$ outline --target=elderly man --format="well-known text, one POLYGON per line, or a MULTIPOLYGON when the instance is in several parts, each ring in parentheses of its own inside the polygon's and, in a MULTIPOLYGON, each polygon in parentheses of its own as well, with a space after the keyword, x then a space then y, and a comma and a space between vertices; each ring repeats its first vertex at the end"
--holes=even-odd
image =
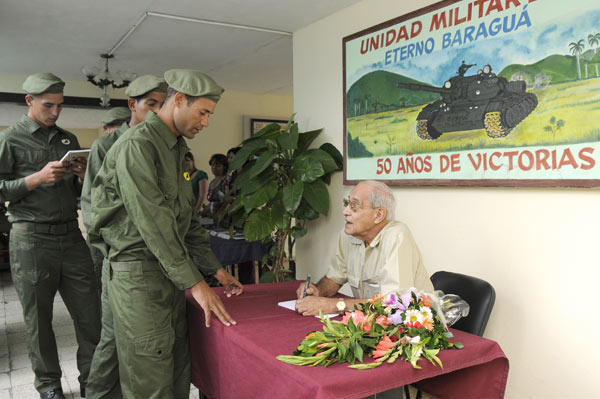
MULTIPOLYGON (((126 93, 129 97, 128 102, 129 108, 124 108, 127 112, 127 120, 122 122, 117 130, 100 138, 93 143, 90 154, 81 199, 81 204, 84 226, 89 230, 92 218, 91 201, 91 191, 92 183, 99 171, 107 153, 116 141, 130 128, 144 121, 149 110, 158 113, 165 100, 167 89, 167 83, 161 78, 151 75, 143 75, 132 81, 126 89, 126 93)), ((107 283, 109 276, 109 265, 103 265, 104 256, 98 248, 90 246, 94 267, 101 290, 102 318, 102 328, 101 337, 94 354, 87 387, 88 399, 116 399, 121 397, 117 351, 114 332, 113 316, 108 297, 107 283)))
POLYGON ((10 239, 11 270, 17 294, 22 305, 26 327, 29 356, 35 376, 35 387, 44 399, 64 399, 61 384, 61 371, 52 324, 54 296, 59 291, 73 319, 78 343, 77 364, 80 373, 79 380, 83 397, 94 349, 100 336, 100 308, 90 254, 78 226, 77 217, 77 200, 85 170, 85 162, 73 161, 67 165, 59 161, 67 151, 80 149, 77 139, 73 134, 55 126, 62 109, 64 82, 53 74, 39 73, 28 77, 23 84, 28 111, 20 121, 0 133, 0 202, 9 201, 9 220, 12 224, 10 239))
POLYGON ((324 313, 334 313, 341 312, 378 294, 387 294, 412 287, 432 292, 433 287, 422 261, 420 252, 409 229, 404 223, 394 220, 395 200, 392 192, 385 183, 374 181, 365 181, 358 184, 344 201, 345 207, 343 213, 345 220, 344 232, 339 235, 336 262, 330 266, 326 275, 316 285, 311 283, 304 298, 304 283, 298 288, 297 312, 306 316, 318 315, 320 310, 324 313), (354 299, 342 299, 332 298, 346 281, 350 285, 354 299))
POLYGON ((191 376, 190 353, 185 311, 185 289, 189 289, 192 295, 204 310, 206 326, 210 326, 212 312, 227 326, 235 324, 219 298, 206 282, 192 261, 193 256, 203 274, 214 274, 228 294, 241 294, 243 286, 222 268, 211 249, 208 235, 194 216, 194 199, 190 179, 185 167, 184 155, 189 151, 184 138, 191 139, 208 125, 208 119, 214 110, 223 90, 213 79, 197 70, 169 70, 163 75, 169 87, 164 105, 157 114, 148 111, 145 121, 129 129, 109 150, 92 187, 92 222, 89 241, 102 250, 109 265, 108 296, 113 313, 122 393, 124 398, 165 399, 188 398, 191 376))

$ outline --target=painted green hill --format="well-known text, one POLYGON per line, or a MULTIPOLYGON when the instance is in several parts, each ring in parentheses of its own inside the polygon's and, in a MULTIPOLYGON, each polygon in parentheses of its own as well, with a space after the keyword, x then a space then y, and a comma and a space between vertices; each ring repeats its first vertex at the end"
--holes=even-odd
MULTIPOLYGON (((554 54, 547 57, 535 63, 526 65, 520 64, 512 64, 504 68, 498 75, 510 80, 514 75, 520 75, 530 85, 534 84, 536 77, 545 74, 551 83, 556 83, 567 82, 577 80, 577 62, 575 56, 554 54)), ((585 77, 585 64, 588 63, 588 77, 595 77, 595 64, 600 62, 600 53, 595 54, 590 50, 581 55, 580 60, 582 77, 585 77)))
POLYGON ((387 111, 400 109, 406 107, 428 103, 437 100, 440 94, 422 91, 413 91, 406 89, 400 89, 396 87, 397 82, 410 83, 426 84, 425 83, 397 74, 385 71, 376 71, 366 74, 353 84, 347 94, 347 117, 353 117, 361 115, 387 111))

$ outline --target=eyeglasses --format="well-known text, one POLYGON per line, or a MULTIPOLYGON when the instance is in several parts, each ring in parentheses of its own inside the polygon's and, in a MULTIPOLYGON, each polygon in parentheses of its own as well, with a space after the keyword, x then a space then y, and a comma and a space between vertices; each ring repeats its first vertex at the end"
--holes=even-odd
POLYGON ((344 207, 350 207, 351 211, 356 212, 361 209, 374 209, 374 207, 369 205, 361 205, 358 201, 354 200, 351 200, 350 197, 349 197, 342 199, 344 207))

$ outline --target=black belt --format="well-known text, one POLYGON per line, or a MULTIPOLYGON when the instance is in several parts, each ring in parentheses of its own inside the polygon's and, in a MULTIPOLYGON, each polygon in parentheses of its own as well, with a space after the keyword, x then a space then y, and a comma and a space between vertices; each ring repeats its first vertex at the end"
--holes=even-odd
POLYGON ((67 223, 59 224, 49 224, 26 222, 16 222, 12 223, 12 228, 15 230, 56 235, 63 235, 73 231, 79 231, 79 226, 77 221, 72 221, 67 223))

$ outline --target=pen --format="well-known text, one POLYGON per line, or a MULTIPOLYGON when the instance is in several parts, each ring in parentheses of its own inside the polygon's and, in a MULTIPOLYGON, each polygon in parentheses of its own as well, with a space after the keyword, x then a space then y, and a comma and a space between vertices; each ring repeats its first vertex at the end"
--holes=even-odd
POLYGON ((308 275, 306 281, 304 291, 303 298, 306 297, 307 293, 307 290, 310 284, 311 277, 309 276, 311 275, 308 275))

